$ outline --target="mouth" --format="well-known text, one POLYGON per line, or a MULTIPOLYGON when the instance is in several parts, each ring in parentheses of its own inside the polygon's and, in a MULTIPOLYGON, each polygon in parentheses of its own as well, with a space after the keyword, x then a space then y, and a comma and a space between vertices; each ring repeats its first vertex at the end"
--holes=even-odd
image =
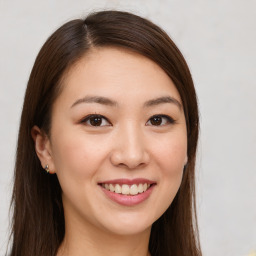
POLYGON ((114 193, 119 194, 130 196, 135 196, 142 193, 146 192, 150 187, 154 185, 154 184, 149 183, 145 182, 146 183, 132 184, 121 184, 115 183, 117 184, 107 183, 100 183, 99 185, 103 187, 105 189, 109 191, 114 193))
POLYGON ((117 179, 113 180, 103 181, 99 183, 98 184, 106 196, 111 200, 121 205, 131 207, 131 206, 135 206, 142 203, 148 199, 153 192, 154 188, 158 184, 154 181, 142 178, 138 178, 136 179, 117 179))

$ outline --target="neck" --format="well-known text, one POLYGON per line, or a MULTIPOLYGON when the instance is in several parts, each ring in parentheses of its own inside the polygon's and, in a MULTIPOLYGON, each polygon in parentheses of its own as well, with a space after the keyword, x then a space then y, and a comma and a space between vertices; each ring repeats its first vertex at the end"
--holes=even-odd
POLYGON ((150 234, 150 227, 149 229, 138 234, 126 235, 119 235, 115 234, 102 230, 87 225, 86 228, 82 228, 82 225, 75 228, 70 227, 67 225, 63 242, 59 248, 57 256, 74 256, 72 255, 81 256, 87 255, 102 256, 150 256, 148 249, 148 246, 150 234))

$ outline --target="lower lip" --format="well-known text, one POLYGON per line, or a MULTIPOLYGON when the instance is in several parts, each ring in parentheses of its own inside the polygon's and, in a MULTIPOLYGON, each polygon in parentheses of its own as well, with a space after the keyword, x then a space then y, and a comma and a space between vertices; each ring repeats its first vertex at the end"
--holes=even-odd
POLYGON ((100 186, 103 191, 108 198, 117 203, 124 206, 132 206, 137 205, 143 202, 149 197, 153 190, 154 186, 153 184, 151 187, 144 192, 136 195, 128 195, 118 194, 110 191, 100 186))

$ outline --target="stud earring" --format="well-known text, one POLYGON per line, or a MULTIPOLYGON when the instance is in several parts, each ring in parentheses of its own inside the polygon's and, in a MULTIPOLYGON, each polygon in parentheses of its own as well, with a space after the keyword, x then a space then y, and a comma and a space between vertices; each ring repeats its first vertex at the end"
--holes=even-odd
POLYGON ((47 163, 46 166, 44 168, 47 173, 49 173, 50 169, 49 171, 49 165, 47 163))

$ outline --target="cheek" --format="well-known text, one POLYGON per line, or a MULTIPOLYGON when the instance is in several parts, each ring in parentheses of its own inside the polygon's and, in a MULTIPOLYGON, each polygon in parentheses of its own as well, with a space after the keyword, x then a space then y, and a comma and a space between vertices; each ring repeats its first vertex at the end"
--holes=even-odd
POLYGON ((98 171, 106 154, 101 145, 101 150, 97 147, 98 143, 94 140, 90 140, 83 135, 76 133, 71 135, 70 137, 66 131, 65 136, 55 136, 55 140, 53 144, 54 161, 57 175, 63 192, 63 203, 66 205, 72 205, 71 209, 76 209, 79 213, 78 206, 79 204, 87 205, 88 198, 84 196, 95 186, 98 171))
POLYGON ((159 179, 159 189, 162 196, 162 200, 159 206, 160 212, 162 213, 169 207, 173 200, 180 186, 182 179, 184 166, 186 162, 187 154, 187 145, 186 136, 175 136, 158 145, 159 146, 154 148, 154 152, 156 163, 159 168, 159 173, 158 171, 159 179))
POLYGON ((174 146, 174 145, 170 147, 165 147, 165 150, 162 151, 161 157, 159 160, 159 164, 161 168, 161 175, 160 173, 162 180, 163 188, 165 188, 167 194, 171 195, 170 199, 174 196, 179 188, 182 178, 183 174, 184 164, 186 160, 186 147, 183 147, 179 145, 174 146))
POLYGON ((160 217, 169 207, 172 203, 180 187, 183 175, 184 162, 186 158, 186 147, 179 145, 181 144, 173 145, 171 146, 165 146, 165 150, 161 151, 161 155, 160 155, 158 163, 160 167, 159 176, 159 193, 161 200, 158 200, 156 204, 158 209, 155 216, 156 219, 160 217))
POLYGON ((95 167, 99 164, 101 156, 104 152, 98 148, 96 143, 83 137, 78 134, 72 136, 68 136, 66 132, 66 136, 56 136, 56 139, 53 144, 53 154, 55 166, 57 173, 63 175, 69 176, 72 175, 72 178, 78 178, 87 177, 93 175, 97 168, 95 167))
POLYGON ((154 151, 153 154, 157 157, 155 157, 158 164, 166 175, 171 175, 176 173, 177 172, 179 173, 183 168, 186 163, 187 155, 187 141, 185 136, 172 136, 172 137, 165 140, 160 143, 154 147, 154 151))

